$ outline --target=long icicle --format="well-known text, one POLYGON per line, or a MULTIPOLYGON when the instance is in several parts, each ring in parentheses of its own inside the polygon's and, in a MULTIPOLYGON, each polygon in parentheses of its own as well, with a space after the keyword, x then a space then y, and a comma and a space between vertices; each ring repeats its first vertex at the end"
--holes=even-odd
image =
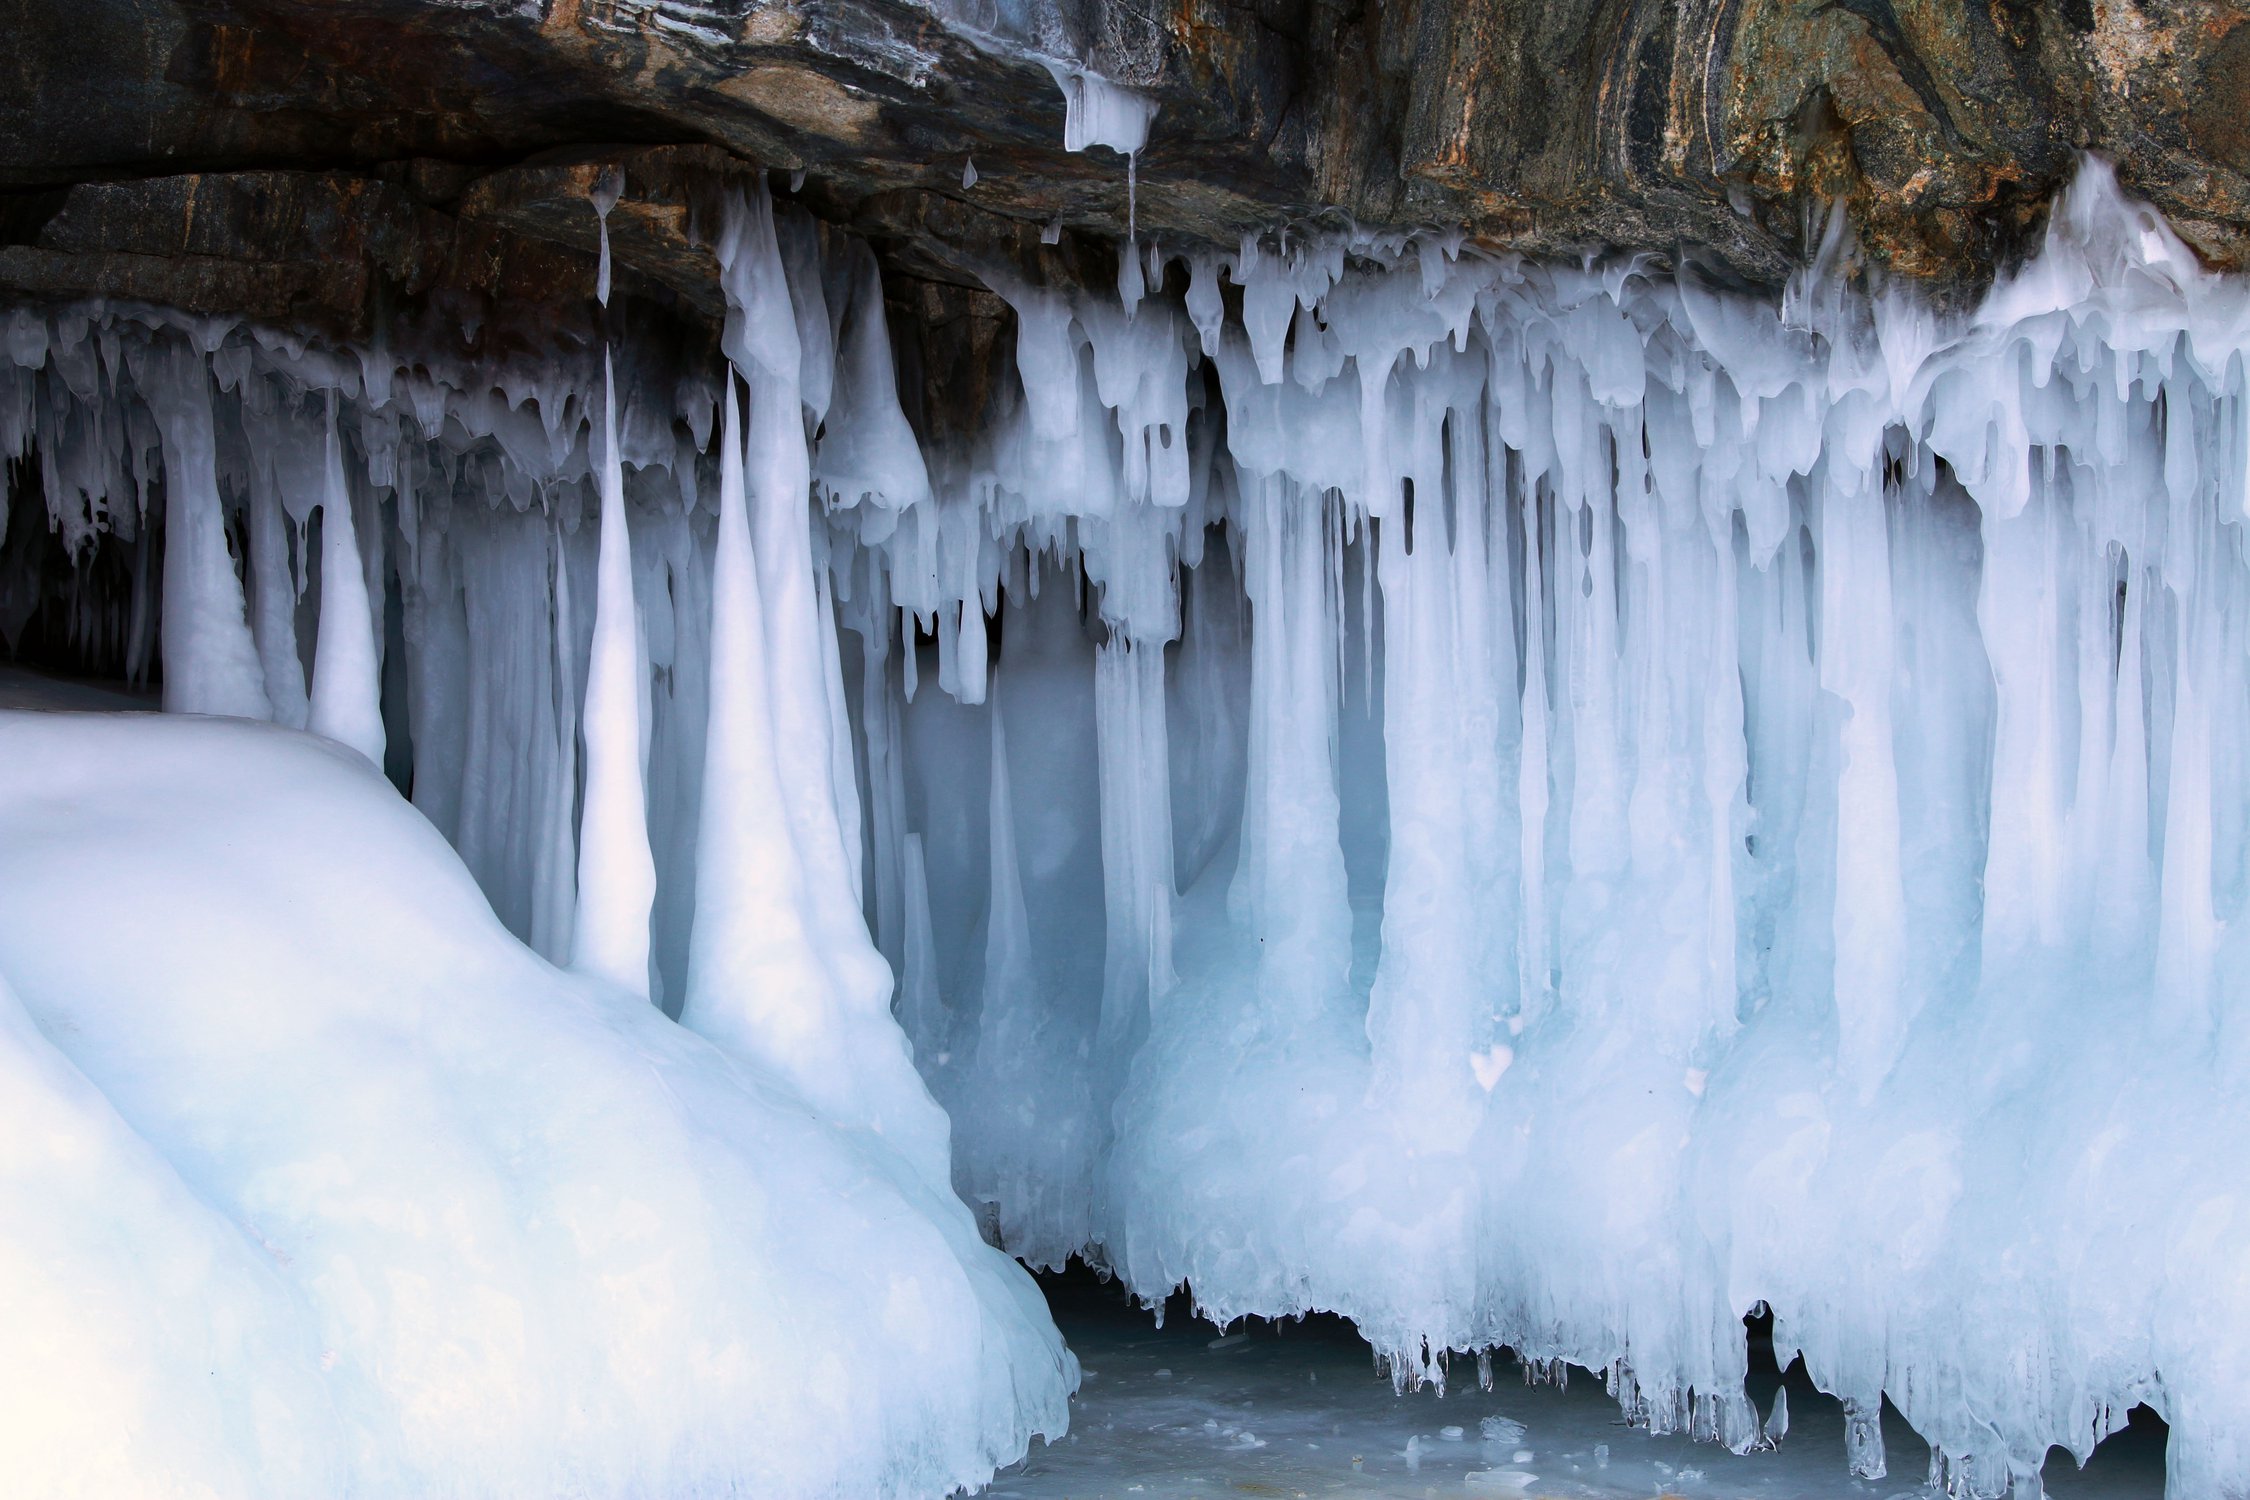
POLYGON ((614 367, 606 349, 602 452, 599 462, 600 526, 595 617, 582 716, 585 777, 578 845, 577 907, 572 946, 572 967, 606 980, 645 1000, 650 995, 650 917, 656 893, 656 872, 648 834, 644 759, 647 679, 618 448, 614 367))
POLYGON ((322 468, 320 606, 307 728, 360 752, 375 766, 382 767, 386 742, 380 702, 378 658, 366 580, 343 463, 333 392, 327 406, 322 468))

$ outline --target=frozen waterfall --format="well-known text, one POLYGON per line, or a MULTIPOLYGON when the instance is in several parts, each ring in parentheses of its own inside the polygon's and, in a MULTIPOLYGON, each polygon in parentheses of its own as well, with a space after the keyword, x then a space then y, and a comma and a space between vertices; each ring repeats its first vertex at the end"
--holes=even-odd
POLYGON ((1562 265, 1479 253, 1448 237, 1267 236, 1227 253, 1148 250, 1139 301, 992 276, 1015 315, 1014 366, 973 432, 936 433, 901 399, 873 256, 755 189, 722 227, 728 367, 678 371, 622 333, 612 387, 582 351, 485 369, 316 346, 123 304, 7 315, 0 434, 72 544, 162 551, 166 706, 306 723, 389 765, 519 938, 662 1005, 831 1128, 884 1143, 899 1193, 953 1184, 1023 1260, 1095 1259, 1153 1301, 1183 1282, 1214 1316, 1342 1311, 1410 1382, 1447 1380, 1449 1356, 1506 1344, 1530 1367, 1593 1366, 1633 1421, 1753 1447, 1742 1317, 1761 1302, 1818 1384, 1864 1415, 1840 1464, 1880 1477, 1885 1396, 1929 1439, 1954 1493, 2032 1496, 2050 1444, 2083 1457, 2140 1402, 2168 1420, 2171 1500, 2250 1493, 2250 947, 2250 285, 2217 277, 2089 159, 2031 259, 1957 311, 1857 267, 1842 220, 1776 306, 1638 257, 1562 265))

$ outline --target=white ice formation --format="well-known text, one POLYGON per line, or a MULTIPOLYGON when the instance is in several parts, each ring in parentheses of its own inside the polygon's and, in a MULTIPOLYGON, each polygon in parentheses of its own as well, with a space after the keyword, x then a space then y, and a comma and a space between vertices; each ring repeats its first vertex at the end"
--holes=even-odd
MULTIPOLYGON (((1109 46, 1097 48, 1079 31, 1079 18, 1051 0, 920 0, 942 26, 972 45, 1013 62, 1035 62, 1049 73, 1065 104, 1064 150, 1077 154, 1098 145, 1132 159, 1144 148, 1160 105, 1152 96, 1117 80, 1087 59, 1099 50, 1113 62, 1134 62, 1119 51, 1120 38, 1108 37, 1109 46)), ((965 167, 961 184, 965 192, 979 180, 972 160, 965 167)))
POLYGON ((2216 277, 2089 161, 2032 260, 1957 314, 1848 270, 1842 224, 1776 307, 1634 258, 1567 266, 1474 254, 1447 240, 1265 242, 1155 265, 1139 302, 1009 283, 1020 375, 973 434, 922 443, 901 411, 872 257, 756 196, 727 225, 728 377, 620 365, 617 442, 588 444, 600 385, 587 373, 399 369, 121 307, 15 318, 0 379, 0 452, 35 452, 58 527, 133 534, 162 443, 168 526, 204 537, 163 589, 165 667, 187 707, 288 718, 302 688, 293 605, 321 480, 321 396, 336 393, 348 500, 368 571, 405 663, 381 701, 394 767, 516 933, 558 959, 588 898, 575 820, 612 806, 632 708, 586 685, 591 640, 625 649, 599 469, 617 452, 645 665, 654 993, 825 1121, 893 1144, 921 1191, 943 1167, 944 1128, 905 1072, 893 1013, 952 1126, 952 1180, 1034 1264, 1091 1253, 1152 1299, 1183 1282, 1218 1316, 1331 1308, 1353 1317, 1405 1380, 1443 1379, 1446 1353, 1509 1344, 1534 1368, 1601 1368, 1630 1417, 1752 1449, 1763 1435, 1744 1389, 1744 1312, 1769 1304, 1778 1348, 1848 1404, 1852 1471, 1880 1476, 1885 1396, 1929 1439, 1956 1494, 2031 1496, 2050 1444, 2083 1456, 2140 1401, 2168 1420, 2171 1500, 2250 1495, 2250 1103, 2250 376, 2250 286, 2216 277), (248 515, 241 570, 210 546, 212 507, 248 515), (217 484, 202 482, 196 422, 216 389, 217 484))
POLYGON ((45 1500, 561 1496, 932 1496, 982 1482, 1037 1430, 1059 1431, 1074 1370, 1027 1275, 980 1242, 970 1212, 876 1137, 835 1126, 760 1067, 729 1057, 622 990, 558 973, 500 928, 453 851, 359 756, 308 736, 239 720, 0 713, 0 1491, 45 1500))
POLYGON ((1098 145, 1130 158, 1143 149, 1159 105, 1153 99, 1078 64, 1041 59, 1064 97, 1066 114, 1063 149, 1077 153, 1098 145))

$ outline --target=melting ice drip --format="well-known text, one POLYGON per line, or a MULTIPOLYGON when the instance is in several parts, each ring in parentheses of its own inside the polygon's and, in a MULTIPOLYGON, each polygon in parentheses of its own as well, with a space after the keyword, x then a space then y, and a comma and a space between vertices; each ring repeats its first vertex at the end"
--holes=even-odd
MULTIPOLYGON (((840 1117, 877 1124, 907 1090, 856 1063, 887 1027, 879 952, 896 974, 895 1011, 954 1127, 953 1179, 1034 1263, 1095 1252, 1152 1299, 1184 1280, 1216 1315, 1343 1310, 1414 1380, 1444 1378, 1444 1352, 1510 1344, 1533 1366, 1595 1365, 1636 1421, 1754 1447, 1741 1316, 1755 1301, 1849 1414, 1852 1471, 1878 1476, 1886 1394, 1937 1448, 1937 1478, 1976 1496, 2031 1492, 2050 1443, 2083 1456, 2141 1400, 2167 1417, 2175 1499, 2250 1489, 2244 1171, 2220 1143, 2250 1128, 2244 901, 2250 894, 2250 569, 2243 555, 2250 291, 2215 277, 2090 162, 2031 262, 1958 318, 1845 278, 1842 226, 1776 309, 1625 258, 1588 269, 1461 255, 1434 240, 1191 256, 1185 294, 1135 307, 1011 283, 1021 377, 972 438, 924 452, 900 411, 872 257, 756 199, 729 225, 727 354, 748 385, 748 418, 715 386, 627 372, 617 440, 588 446, 590 388, 552 372, 520 403, 467 379, 327 364, 239 333, 200 354, 154 319, 16 316, 0 449, 38 453, 56 525, 130 533, 155 468, 132 412, 160 414, 171 535, 203 537, 164 589, 166 671, 184 706, 291 715, 292 608, 306 512, 329 488, 304 390, 333 390, 366 572, 401 582, 407 693, 382 709, 412 740, 414 799, 461 848, 505 919, 550 955, 570 952, 575 754, 592 623, 621 584, 583 525, 621 487, 647 658, 647 836, 655 869, 652 974, 690 1022, 759 1050, 840 1117), (223 392, 218 483, 196 445, 208 369, 223 392), (248 612, 216 518, 249 511, 248 612), (721 972, 699 956, 729 926, 761 962, 721 972)), ((375 676, 341 666, 363 709, 375 676)))
MULTIPOLYGON (((1120 294, 1129 313, 1142 295, 1137 226, 1137 161, 1159 108, 1155 100, 1079 65, 1042 57, 1038 59, 1052 76, 1066 103, 1064 149, 1075 154, 1100 145, 1127 157, 1128 236, 1120 262, 1120 294)), ((964 178, 964 188, 973 184, 973 175, 964 178)))

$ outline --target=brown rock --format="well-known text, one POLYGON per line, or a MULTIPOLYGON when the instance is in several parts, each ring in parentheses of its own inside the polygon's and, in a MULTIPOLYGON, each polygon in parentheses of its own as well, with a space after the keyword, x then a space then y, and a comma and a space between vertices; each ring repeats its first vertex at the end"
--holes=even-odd
POLYGON ((1140 226, 1172 244, 1297 223, 1464 227, 1477 243, 1551 253, 1606 246, 1691 252, 1725 275, 1770 284, 1800 260, 1830 200, 1844 199, 1873 258, 1907 274, 1972 286, 2023 245, 2082 146, 2103 151, 2221 267, 2250 260, 2250 29, 2220 0, 1257 0, 1043 0, 1008 43, 980 42, 905 0, 327 0, 7 0, 12 52, 0 74, 0 281, 48 294, 93 287, 237 312, 352 322, 375 291, 522 290, 535 244, 581 280, 594 233, 586 190, 613 163, 634 179, 613 226, 621 270, 636 292, 702 314, 714 309, 711 266, 694 233, 697 182, 753 162, 806 171, 805 203, 872 236, 894 272, 964 285, 995 255, 1060 275, 1101 276, 1127 220, 1125 165, 1110 152, 1063 153, 1061 97, 1027 45, 1069 54, 1153 94, 1162 110, 1138 169, 1140 226), (1092 246, 1043 255, 1036 230, 1057 217, 1092 246))

